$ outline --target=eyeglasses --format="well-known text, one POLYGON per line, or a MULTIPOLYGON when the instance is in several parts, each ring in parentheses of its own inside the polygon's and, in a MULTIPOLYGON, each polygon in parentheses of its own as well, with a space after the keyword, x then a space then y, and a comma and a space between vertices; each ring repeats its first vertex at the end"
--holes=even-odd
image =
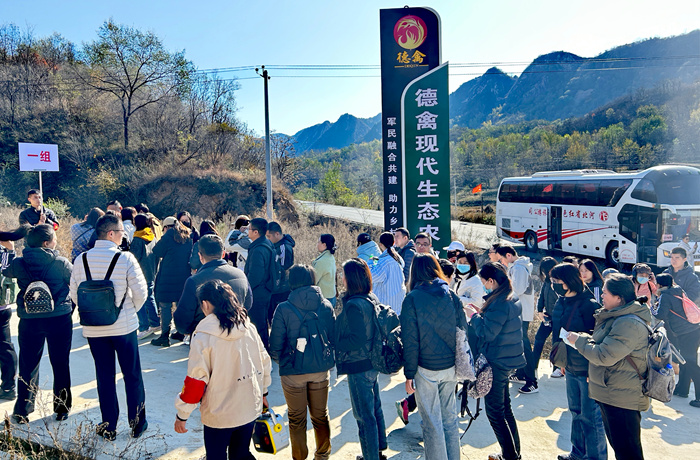
POLYGON ((421 247, 422 247, 426 248, 431 246, 431 244, 429 243, 416 243, 416 246, 421 247))
POLYGON ((117 233, 115 232, 119 232, 123 234, 127 232, 123 229, 114 229, 110 231, 117 233))

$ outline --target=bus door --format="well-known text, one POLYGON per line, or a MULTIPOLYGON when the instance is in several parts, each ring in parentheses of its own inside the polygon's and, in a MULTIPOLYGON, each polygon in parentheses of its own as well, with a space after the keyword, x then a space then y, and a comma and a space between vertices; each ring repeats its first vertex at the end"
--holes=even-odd
POLYGON ((642 207, 638 207, 639 229, 637 245, 637 261, 641 263, 656 264, 657 260, 657 249, 660 243, 660 237, 658 225, 659 211, 654 209, 642 207))
POLYGON ((562 206, 551 206, 549 211, 548 228, 548 249, 562 249, 562 206))

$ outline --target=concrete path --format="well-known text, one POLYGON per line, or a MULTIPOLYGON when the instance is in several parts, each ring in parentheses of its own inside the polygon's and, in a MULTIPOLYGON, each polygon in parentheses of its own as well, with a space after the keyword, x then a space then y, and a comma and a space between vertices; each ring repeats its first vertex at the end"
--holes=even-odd
MULTIPOLYGON (((199 411, 195 411, 188 423, 189 432, 182 436, 172 431, 175 415, 173 403, 182 386, 187 364, 188 347, 180 343, 165 349, 153 347, 145 340, 140 349, 146 392, 146 400, 149 428, 143 439, 135 441, 129 437, 126 419, 124 389, 120 373, 117 379, 121 412, 116 443, 108 443, 93 435, 94 424, 101 422, 97 398, 93 360, 86 341, 82 336, 76 314, 71 358, 74 406, 68 421, 57 423, 51 416, 51 373, 47 354, 42 358, 40 382, 42 390, 36 412, 30 416, 30 425, 11 427, 17 432, 49 444, 80 445, 86 450, 94 446, 97 458, 104 459, 201 459, 204 455, 199 411)), ((569 450, 570 416, 566 409, 565 379, 549 379, 551 368, 547 362, 540 361, 540 393, 520 396, 515 385, 510 389, 521 438, 523 459, 552 459, 569 450)), ((674 458, 679 459, 696 459, 700 448, 700 410, 689 406, 687 399, 677 399, 668 404, 654 402, 651 409, 643 415, 642 436, 646 459, 674 458)), ((404 377, 400 375, 379 377, 389 445, 388 457, 395 460, 424 459, 419 415, 412 414, 409 425, 404 426, 397 416, 393 402, 404 397, 404 377)), ((352 415, 346 378, 332 373, 329 401, 333 450, 332 459, 351 460, 361 454, 355 420, 352 415)), ((462 459, 486 459, 489 453, 498 451, 495 439, 483 411, 462 441, 462 459)), ((275 365, 269 400, 276 412, 285 413, 285 403, 279 382, 279 375, 275 365)), ((12 414, 13 402, 0 403, 0 413, 12 414)), ((286 448, 276 458, 291 458, 290 448, 286 448)), ((11 325, 15 342, 18 319, 14 317, 11 325)), ((311 453, 314 445, 313 431, 309 430, 308 436, 311 453)), ((460 418, 460 432, 466 427, 466 420, 460 418)), ((273 456, 258 454, 256 458, 265 459, 273 456)))
MULTIPOLYGON (((344 219, 353 222, 380 227, 384 228, 384 215, 383 211, 379 211, 331 205, 323 203, 304 201, 296 201, 306 209, 329 217, 344 219)), ((451 223, 452 233, 461 241, 465 243, 469 242, 474 246, 478 248, 485 249, 498 240, 495 226, 482 224, 476 224, 452 220, 451 223)), ((447 246, 450 242, 446 242, 441 246, 447 246)), ((435 243, 435 247, 439 246, 435 243)))

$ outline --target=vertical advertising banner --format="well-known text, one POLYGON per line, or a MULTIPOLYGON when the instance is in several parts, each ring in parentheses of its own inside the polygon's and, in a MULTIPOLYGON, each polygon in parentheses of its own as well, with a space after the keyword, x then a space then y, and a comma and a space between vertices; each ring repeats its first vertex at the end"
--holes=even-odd
POLYGON ((417 78, 406 86, 402 96, 402 120, 403 146, 402 151, 404 212, 403 219, 412 236, 421 231, 428 233, 435 242, 434 247, 442 247, 448 245, 451 239, 449 127, 449 107, 448 64, 446 63, 417 78))
MULTIPOLYGON (((404 90, 408 84, 441 64, 440 43, 440 19, 437 13, 429 8, 380 9, 381 74, 382 94, 383 181, 385 228, 390 231, 403 226, 407 226, 413 235, 416 230, 405 219, 406 214, 403 177, 411 176, 413 171, 405 172, 402 157, 404 139, 401 101, 404 90)), ((449 219, 450 211, 449 206, 445 212, 449 219)), ((447 109, 447 97, 443 103, 447 109)))

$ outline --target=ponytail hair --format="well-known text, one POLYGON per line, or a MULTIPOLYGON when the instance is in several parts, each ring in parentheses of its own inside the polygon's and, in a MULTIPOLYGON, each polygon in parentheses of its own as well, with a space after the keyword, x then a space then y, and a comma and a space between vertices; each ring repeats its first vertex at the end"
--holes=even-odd
POLYGON ((326 245, 326 249, 331 253, 329 254, 334 254, 337 249, 337 247, 334 236, 330 234, 324 234, 320 235, 320 242, 326 245))
POLYGON ((387 248, 388 253, 397 263, 401 264, 401 260, 399 255, 394 248, 394 235, 390 232, 385 232, 380 235, 379 240, 382 245, 387 248))
POLYGON ((211 280, 206 282, 197 289, 196 294, 197 300, 200 305, 203 301, 207 301, 214 307, 213 312, 217 317, 219 321, 221 329, 229 334, 233 328, 244 325, 248 316, 247 312, 238 300, 230 285, 224 283, 220 280, 211 280))
POLYGON ((482 311, 486 310, 490 304, 497 300, 504 299, 511 299, 512 287, 505 266, 498 262, 489 262, 482 266, 479 272, 479 276, 485 280, 492 279, 497 283, 498 286, 490 295, 482 307, 482 311))

